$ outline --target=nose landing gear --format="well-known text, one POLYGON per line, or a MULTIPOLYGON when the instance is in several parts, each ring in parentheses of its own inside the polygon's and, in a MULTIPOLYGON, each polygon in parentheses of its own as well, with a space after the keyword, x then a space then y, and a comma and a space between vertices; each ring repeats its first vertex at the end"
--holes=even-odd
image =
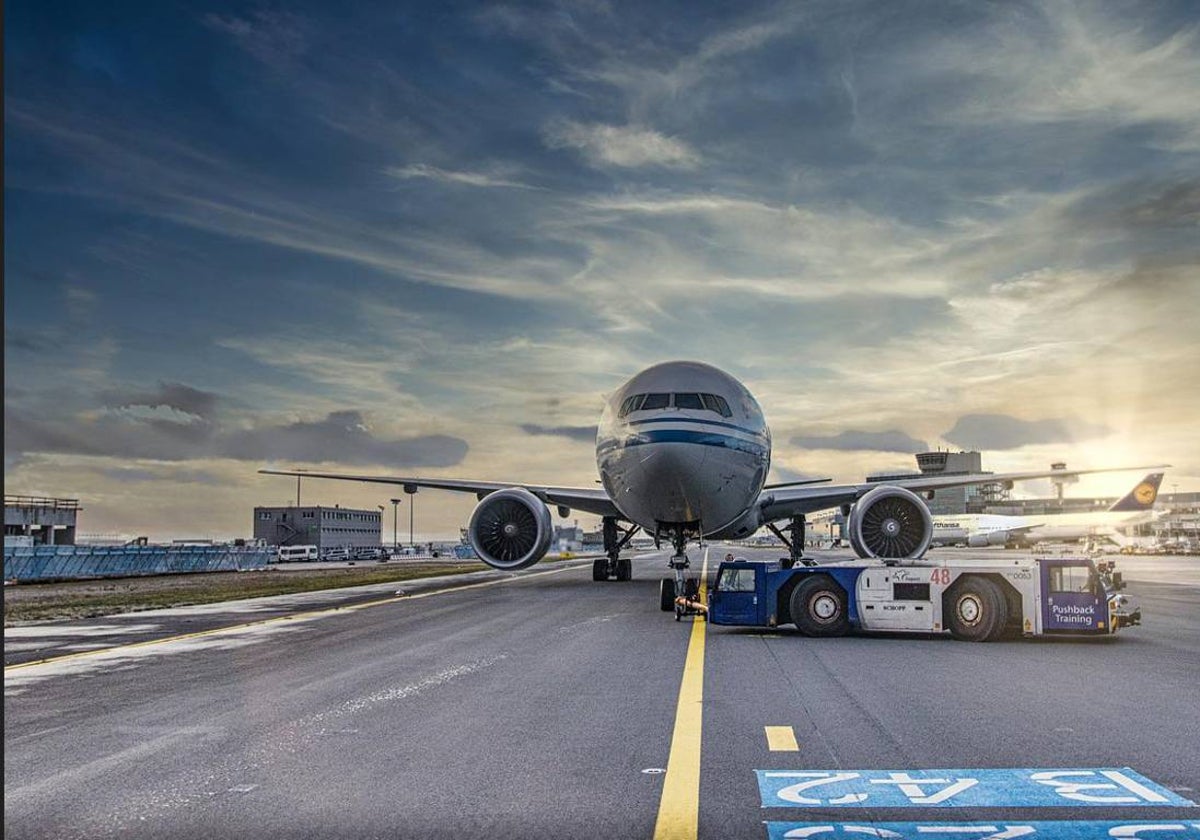
POLYGON ((699 583, 698 578, 686 576, 685 572, 691 565, 685 549, 691 531, 683 526, 677 526, 669 530, 675 554, 669 560, 668 565, 674 573, 673 578, 664 578, 660 583, 660 610, 665 611, 674 611, 676 621, 680 621, 685 615, 703 615, 706 611, 705 605, 698 601, 699 583))

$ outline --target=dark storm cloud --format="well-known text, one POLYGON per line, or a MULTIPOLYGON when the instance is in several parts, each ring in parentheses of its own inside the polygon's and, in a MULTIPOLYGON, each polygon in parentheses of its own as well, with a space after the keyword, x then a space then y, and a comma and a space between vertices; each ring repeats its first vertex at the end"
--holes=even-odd
POLYGON ((174 468, 159 470, 134 467, 114 467, 95 470, 97 474, 121 483, 138 483, 154 481, 164 481, 215 486, 229 483, 218 475, 206 470, 174 468))
POLYGON ((824 436, 795 436, 790 439, 791 445, 806 449, 822 449, 846 451, 873 451, 906 453, 913 454, 926 451, 930 448, 926 442, 911 437, 899 430, 891 430, 880 432, 866 432, 849 430, 836 435, 824 436))
POLYGON ((1007 450, 1029 445, 1070 442, 1107 435, 1112 431, 1103 425, 1069 418, 1055 418, 1029 421, 1001 414, 970 414, 959 418, 954 427, 942 435, 945 440, 963 448, 979 450, 1007 450))
POLYGON ((206 418, 211 416, 219 401, 219 396, 214 393, 200 390, 181 383, 160 382, 155 390, 141 391, 116 389, 103 392, 100 396, 104 405, 111 408, 128 408, 138 406, 153 408, 166 407, 197 417, 206 418))
POLYGON ((331 412, 324 420, 313 422, 301 421, 289 425, 235 432, 223 441, 222 449, 224 456, 244 460, 299 460, 313 462, 327 461, 359 466, 422 467, 449 466, 461 462, 468 449, 466 442, 452 436, 432 435, 403 439, 383 440, 373 436, 359 411, 331 412))
POLYGON ((1065 212, 1067 219, 1082 227, 1116 228, 1143 234, 1149 231, 1194 230, 1200 223, 1200 178, 1190 177, 1171 182, 1157 181, 1126 181, 1098 190, 1075 201, 1065 212))
POLYGON ((556 426, 550 427, 533 424, 523 424, 519 427, 527 434, 538 436, 557 436, 583 442, 594 442, 597 434, 597 426, 556 426))
POLYGON ((226 458, 247 461, 335 462, 359 466, 419 467, 448 466, 461 462, 469 446, 461 438, 439 435, 392 439, 378 438, 369 430, 360 411, 332 412, 325 419, 250 429, 227 430, 208 422, 182 423, 110 412, 95 417, 77 416, 58 418, 34 414, 26 409, 5 406, 5 458, 32 452, 119 458, 176 461, 206 458, 226 458))

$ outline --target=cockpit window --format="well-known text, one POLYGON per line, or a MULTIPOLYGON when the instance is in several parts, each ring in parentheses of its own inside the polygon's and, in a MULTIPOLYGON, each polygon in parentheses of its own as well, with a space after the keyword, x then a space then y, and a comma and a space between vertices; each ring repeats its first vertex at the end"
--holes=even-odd
POLYGON ((705 408, 716 412, 720 414, 724 417, 731 417, 732 413, 725 399, 719 395, 707 394, 701 394, 705 408))
POLYGON ((632 395, 624 399, 617 414, 622 419, 634 411, 664 409, 673 404, 676 409, 701 410, 710 410, 724 417, 731 417, 732 413, 726 400, 721 396, 710 394, 686 393, 652 393, 632 395))

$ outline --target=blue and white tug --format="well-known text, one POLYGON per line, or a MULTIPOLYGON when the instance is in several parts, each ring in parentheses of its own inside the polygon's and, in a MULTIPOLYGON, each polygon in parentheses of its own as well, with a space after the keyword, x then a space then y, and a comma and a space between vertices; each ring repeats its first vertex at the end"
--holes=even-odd
POLYGON ((840 636, 852 630, 929 633, 948 632, 958 639, 988 642, 1005 636, 1078 635, 1107 635, 1140 623, 1141 613, 1129 597, 1119 592, 1126 585, 1110 561, 1096 564, 1088 557, 1005 557, 936 561, 913 560, 903 565, 872 562, 786 567, 786 563, 738 560, 721 563, 707 609, 708 621, 718 625, 771 627, 793 623, 805 636, 840 636))

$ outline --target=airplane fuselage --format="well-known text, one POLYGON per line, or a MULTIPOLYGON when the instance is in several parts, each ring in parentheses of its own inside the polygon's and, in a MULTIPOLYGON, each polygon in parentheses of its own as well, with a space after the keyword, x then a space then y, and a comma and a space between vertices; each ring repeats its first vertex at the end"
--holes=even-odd
POLYGON ((738 380, 714 367, 696 362, 668 362, 645 369, 616 390, 607 402, 598 427, 596 452, 598 472, 605 490, 623 515, 650 533, 671 527, 686 527, 703 536, 716 536, 750 515, 765 482, 770 463, 771 436, 758 402, 738 380))
POLYGON ((940 516, 934 519, 934 543, 962 542, 972 537, 981 538, 991 535, 1010 538, 1004 541, 1023 544, 1044 541, 1075 541, 1089 537, 1111 534, 1115 529, 1150 520, 1150 511, 1121 513, 1106 511, 1068 514, 1047 514, 1022 516, 987 514, 940 516))

